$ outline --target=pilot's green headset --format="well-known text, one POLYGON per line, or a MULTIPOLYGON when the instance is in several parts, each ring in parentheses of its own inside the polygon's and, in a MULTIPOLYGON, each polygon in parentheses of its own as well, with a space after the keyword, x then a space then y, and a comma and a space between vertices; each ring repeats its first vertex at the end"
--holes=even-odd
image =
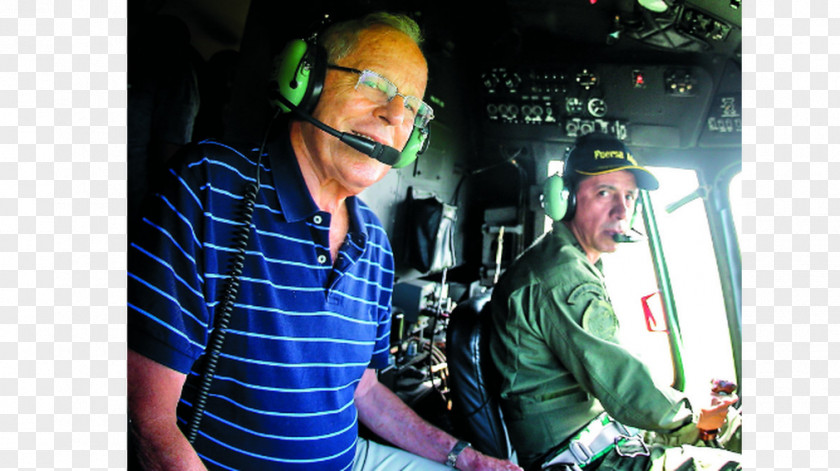
POLYGON ((546 215, 554 221, 571 220, 574 216, 576 205, 576 185, 580 179, 573 176, 570 170, 570 160, 574 146, 566 149, 564 157, 564 169, 563 174, 556 173, 552 175, 544 182, 543 193, 543 205, 546 215))
POLYGON ((543 190, 543 207, 547 216, 554 221, 568 220, 572 218, 576 203, 576 198, 574 193, 566 182, 563 176, 558 173, 556 173, 548 177, 544 183, 543 190))
MULTIPOLYGON (((282 97, 292 105, 309 114, 314 111, 323 89, 327 66, 327 52, 318 40, 320 34, 325 28, 323 23, 318 32, 312 34, 306 39, 295 39, 286 44, 281 53, 275 56, 270 83, 269 98, 270 103, 284 113, 290 113, 292 109, 277 97, 282 97)), ((391 167, 402 168, 414 162, 419 154, 423 153, 429 145, 430 129, 414 127, 410 136, 398 159, 391 167)))

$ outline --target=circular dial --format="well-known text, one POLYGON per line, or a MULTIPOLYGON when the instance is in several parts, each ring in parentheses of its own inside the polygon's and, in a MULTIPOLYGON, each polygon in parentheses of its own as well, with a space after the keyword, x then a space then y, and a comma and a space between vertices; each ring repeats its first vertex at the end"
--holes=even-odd
POLYGON ((607 108, 606 104, 604 100, 600 98, 591 98, 587 104, 587 108, 590 114, 595 117, 600 118, 605 116, 607 112, 607 108))

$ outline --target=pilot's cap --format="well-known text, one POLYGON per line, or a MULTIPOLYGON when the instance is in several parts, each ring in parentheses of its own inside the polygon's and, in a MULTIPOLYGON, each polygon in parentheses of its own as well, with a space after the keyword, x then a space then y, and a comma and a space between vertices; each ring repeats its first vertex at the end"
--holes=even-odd
POLYGON ((637 185, 640 189, 649 190, 656 190, 659 186, 659 182, 651 172, 639 165, 628 149, 621 141, 614 137, 603 133, 595 132, 578 137, 566 160, 564 172, 565 177, 574 181, 578 181, 585 177, 603 174, 623 170, 631 171, 635 176, 637 185))

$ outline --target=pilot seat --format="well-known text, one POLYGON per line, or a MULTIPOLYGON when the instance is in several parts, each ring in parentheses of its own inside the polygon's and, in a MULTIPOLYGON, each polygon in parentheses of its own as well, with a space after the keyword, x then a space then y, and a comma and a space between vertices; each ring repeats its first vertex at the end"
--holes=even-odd
POLYGON ((498 398, 499 376, 490 358, 488 340, 486 329, 490 328, 490 302, 491 293, 489 290, 457 305, 451 313, 446 336, 446 350, 452 405, 452 423, 458 437, 470 442, 475 449, 485 454, 502 459, 510 459, 515 462, 515 456, 509 441, 498 398))

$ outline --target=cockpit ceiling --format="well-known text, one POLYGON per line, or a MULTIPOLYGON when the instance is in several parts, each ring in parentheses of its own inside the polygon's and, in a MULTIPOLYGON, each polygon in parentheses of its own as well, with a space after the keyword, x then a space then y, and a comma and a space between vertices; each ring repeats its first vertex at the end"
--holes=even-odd
POLYGON ((606 50, 611 48, 619 50, 646 48, 678 52, 708 52, 736 56, 740 55, 741 29, 741 0, 735 0, 553 0, 505 0, 511 30, 519 34, 536 38, 540 41, 558 44, 571 43, 591 48, 606 50), (657 4, 665 10, 660 12, 648 8, 657 4))

